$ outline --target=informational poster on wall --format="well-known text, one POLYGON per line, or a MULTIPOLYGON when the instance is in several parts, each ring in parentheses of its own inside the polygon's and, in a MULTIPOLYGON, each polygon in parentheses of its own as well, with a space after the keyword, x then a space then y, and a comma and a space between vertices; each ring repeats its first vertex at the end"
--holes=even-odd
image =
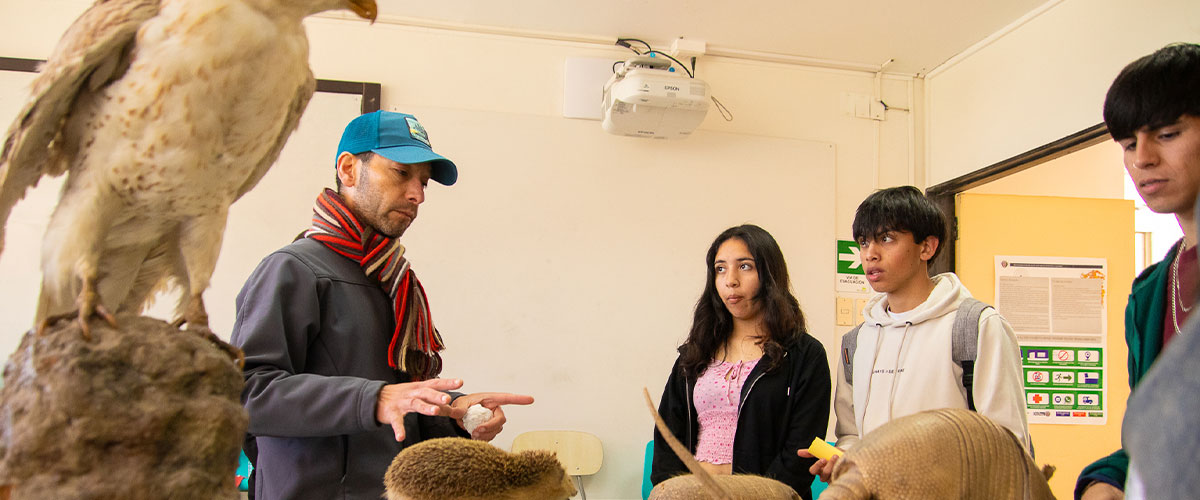
POLYGON ((996 308, 1014 328, 1021 351, 1023 379, 1029 423, 1104 425, 1107 415, 1107 262, 1102 258, 1043 257, 1025 256, 995 256, 996 308))

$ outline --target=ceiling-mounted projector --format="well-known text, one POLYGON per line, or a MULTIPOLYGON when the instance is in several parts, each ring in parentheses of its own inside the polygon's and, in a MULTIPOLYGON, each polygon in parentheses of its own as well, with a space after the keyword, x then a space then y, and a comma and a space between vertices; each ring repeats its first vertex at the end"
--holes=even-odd
POLYGON ((653 57, 639 56, 626 61, 620 70, 613 75, 604 86, 602 105, 603 109, 602 128, 611 134, 660 139, 686 138, 703 121, 709 106, 710 92, 706 82, 670 70, 670 61, 653 57))

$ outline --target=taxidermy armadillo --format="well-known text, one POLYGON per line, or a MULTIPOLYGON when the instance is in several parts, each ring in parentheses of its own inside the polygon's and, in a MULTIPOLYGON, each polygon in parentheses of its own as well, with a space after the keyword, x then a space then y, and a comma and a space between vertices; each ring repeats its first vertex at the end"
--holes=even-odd
POLYGON ((673 477, 656 485, 649 495, 649 500, 698 500, 702 499, 723 500, 799 500, 800 496, 789 486, 776 480, 760 476, 745 474, 713 476, 701 467, 690 452, 671 432, 657 411, 648 391, 644 387, 643 392, 658 429, 673 451, 687 467, 692 474, 673 477))
POLYGON ((868 434, 839 460, 834 469, 829 487, 820 495, 820 500, 905 500, 909 499, 1018 500, 1055 500, 1046 481, 1055 470, 1051 465, 1039 470, 1011 432, 976 412, 964 409, 939 409, 926 411, 893 420, 868 434))
POLYGON ((552 452, 539 450, 509 453, 484 442, 461 438, 440 438, 423 441, 403 450, 394 459, 384 476, 387 500, 566 500, 577 493, 571 478, 552 452))

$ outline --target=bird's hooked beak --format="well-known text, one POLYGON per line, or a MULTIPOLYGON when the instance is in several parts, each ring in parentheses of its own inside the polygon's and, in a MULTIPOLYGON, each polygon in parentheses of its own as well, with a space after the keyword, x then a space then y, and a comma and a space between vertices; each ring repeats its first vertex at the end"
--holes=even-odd
POLYGON ((369 20, 373 23, 377 19, 378 9, 375 0, 347 0, 348 8, 361 17, 369 20))

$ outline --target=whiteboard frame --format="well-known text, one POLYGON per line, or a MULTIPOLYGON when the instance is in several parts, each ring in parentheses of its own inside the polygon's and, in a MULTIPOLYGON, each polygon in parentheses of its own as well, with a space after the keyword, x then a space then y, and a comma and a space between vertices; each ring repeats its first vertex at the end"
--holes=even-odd
MULTIPOLYGON (((361 113, 370 113, 381 109, 381 83, 330 80, 318 79, 316 91, 343 94, 356 94, 362 96, 361 113)), ((40 71, 40 67, 47 61, 43 60, 6 57, 0 56, 0 70, 7 71, 30 72, 35 73, 40 71)))

